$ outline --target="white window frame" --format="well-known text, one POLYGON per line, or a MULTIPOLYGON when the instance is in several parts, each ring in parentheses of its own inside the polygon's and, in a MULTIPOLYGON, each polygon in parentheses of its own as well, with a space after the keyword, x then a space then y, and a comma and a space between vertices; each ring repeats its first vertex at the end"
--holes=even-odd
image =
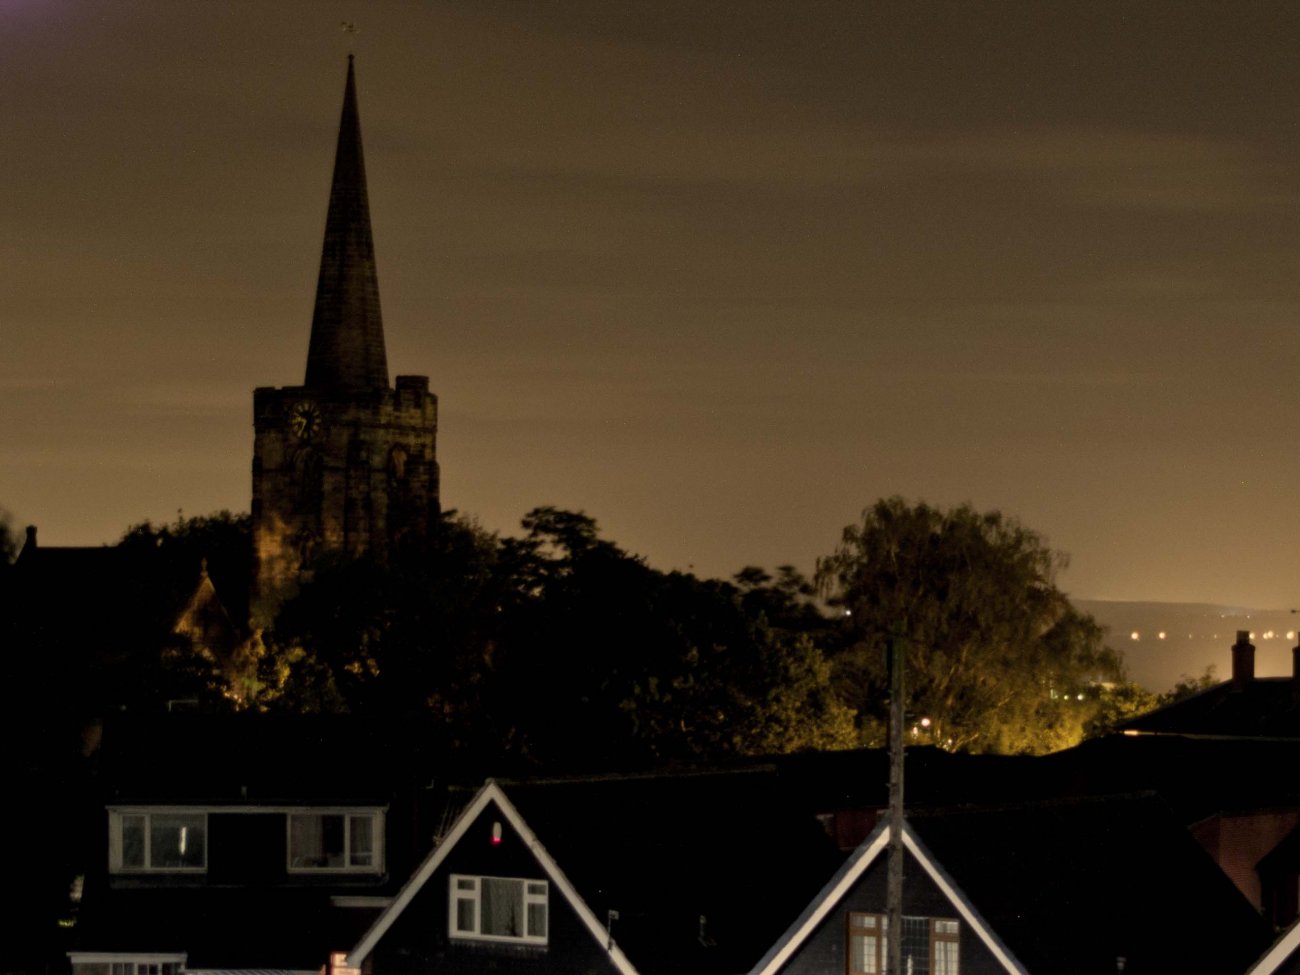
POLYGON ((451 874, 449 880, 449 897, 448 932, 451 939, 543 945, 548 943, 550 922, 549 881, 533 878, 503 877, 480 875, 451 874), (514 882, 522 885, 523 918, 525 934, 514 936, 482 933, 482 880, 514 882), (545 909, 545 930, 539 934, 529 931, 529 907, 541 904, 545 909), (473 930, 458 928, 459 907, 462 902, 473 904, 473 930))
POLYGON ((182 975, 186 970, 187 954, 159 953, 129 953, 113 952, 105 953, 83 952, 69 952, 68 957, 75 975, 79 965, 106 965, 110 975, 164 975, 167 971, 163 966, 176 966, 169 975, 182 975))
POLYGON ((208 861, 208 810, 194 807, 109 807, 109 870, 115 874, 201 874, 206 873, 208 861), (153 864, 152 821, 153 816, 189 816, 201 818, 203 835, 203 863, 196 866, 162 866, 153 864), (133 817, 139 817, 144 819, 144 863, 140 866, 123 864, 124 847, 123 834, 124 820, 133 817))
POLYGON ((285 854, 287 871, 292 874, 348 873, 374 874, 383 872, 384 852, 384 814, 381 808, 315 808, 305 807, 285 810, 285 854), (295 865, 294 860, 292 820, 296 816, 339 816, 343 817, 344 864, 337 866, 295 865), (371 823, 371 864, 352 864, 352 822, 367 818, 371 823))

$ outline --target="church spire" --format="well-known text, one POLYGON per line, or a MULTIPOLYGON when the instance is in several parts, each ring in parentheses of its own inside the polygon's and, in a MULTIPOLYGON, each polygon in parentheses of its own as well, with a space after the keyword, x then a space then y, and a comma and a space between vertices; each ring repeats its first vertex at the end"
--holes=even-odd
POLYGON ((310 339, 305 386, 350 392, 388 387, 388 376, 370 219, 352 58, 350 54, 310 339))

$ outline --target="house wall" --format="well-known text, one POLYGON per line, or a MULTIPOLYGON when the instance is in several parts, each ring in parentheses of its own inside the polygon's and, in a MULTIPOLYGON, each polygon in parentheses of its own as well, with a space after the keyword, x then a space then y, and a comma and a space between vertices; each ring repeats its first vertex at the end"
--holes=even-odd
MULTIPOLYGON (((881 855, 844 899, 823 921, 782 970, 782 975, 835 975, 847 972, 847 917, 850 912, 886 913, 887 858, 881 855)), ((904 916, 956 919, 960 921, 960 969, 963 975, 1006 975, 1003 968, 913 857, 909 854, 905 860, 904 916)), ((914 963, 914 975, 921 975, 926 969, 914 963)))
MULTIPOLYGON (((379 844, 380 869, 375 871, 289 871, 288 866, 288 812, 283 810, 230 812, 211 810, 206 813, 206 868, 202 871, 123 871, 109 874, 110 887, 117 889, 212 887, 224 888, 233 886, 253 890, 293 887, 319 887, 361 893, 385 883, 388 877, 387 838, 385 830, 376 838, 379 844)), ((311 812, 313 807, 296 807, 294 811, 311 812)))
POLYGON ((449 936, 449 883, 452 874, 550 880, 536 858, 493 804, 489 804, 464 834, 381 939, 362 966, 367 975, 425 975, 433 970, 442 975, 476 975, 499 972, 580 975, 612 975, 618 970, 553 882, 549 884, 547 944, 538 945, 454 939, 449 936), (492 844, 493 823, 502 824, 501 843, 492 844))
POLYGON ((1282 810, 1238 815, 1218 814, 1189 827, 1192 834, 1257 909, 1264 909, 1260 880, 1255 866, 1300 824, 1300 810, 1282 810))

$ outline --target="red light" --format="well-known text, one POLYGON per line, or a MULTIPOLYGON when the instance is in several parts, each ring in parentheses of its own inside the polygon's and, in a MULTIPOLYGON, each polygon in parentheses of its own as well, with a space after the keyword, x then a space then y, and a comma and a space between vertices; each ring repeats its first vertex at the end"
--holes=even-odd
POLYGON ((491 844, 495 846, 500 845, 502 841, 502 830, 500 822, 494 822, 493 824, 491 836, 491 844))

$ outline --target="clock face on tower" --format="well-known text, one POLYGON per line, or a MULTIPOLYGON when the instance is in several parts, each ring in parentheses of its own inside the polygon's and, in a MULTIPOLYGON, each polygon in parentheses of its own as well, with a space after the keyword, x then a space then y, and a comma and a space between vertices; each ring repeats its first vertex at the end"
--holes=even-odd
POLYGON ((301 401, 293 406, 290 411, 289 418, 291 431, 299 440, 306 441, 314 439, 322 432, 322 417, 319 409, 315 404, 308 401, 301 401))

